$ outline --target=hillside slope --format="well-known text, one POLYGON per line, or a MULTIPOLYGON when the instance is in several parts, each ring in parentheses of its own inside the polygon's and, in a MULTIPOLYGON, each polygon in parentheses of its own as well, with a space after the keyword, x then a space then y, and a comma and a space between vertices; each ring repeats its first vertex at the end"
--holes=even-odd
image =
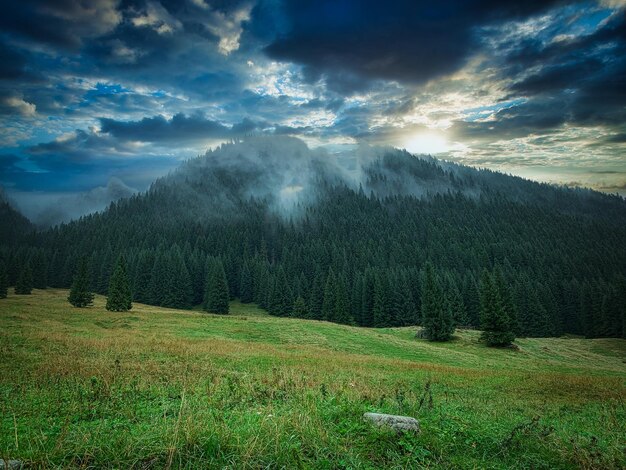
POLYGON ((79 256, 89 256, 94 291, 105 294, 116 258, 124 254, 128 263, 136 302, 184 309, 202 303, 211 271, 224 268, 231 296, 253 300, 274 315, 290 315, 299 297, 302 317, 380 327, 413 325, 420 322, 421 287, 426 262, 430 261, 459 325, 479 327, 479 293, 485 270, 499 278, 504 297, 511 298, 514 327, 518 336, 558 336, 567 333, 598 337, 626 336, 626 201, 590 191, 561 188, 412 155, 396 149, 367 148, 332 156, 292 138, 256 138, 226 145, 183 164, 177 171, 155 182, 148 192, 112 205, 108 210, 21 240, 17 246, 0 246, 0 257, 9 267, 9 279, 13 284, 22 265, 31 263, 38 286, 69 287, 79 256))
POLYGON ((366 329, 310 320, 269 317, 256 307, 234 303, 229 317, 136 304, 130 313, 105 312, 103 297, 96 297, 95 308, 74 309, 66 302, 67 290, 48 289, 29 296, 11 296, 0 303, 0 446, 2 456, 21 459, 41 467, 106 466, 148 468, 261 468, 372 468, 506 468, 619 468, 624 466, 626 375, 626 342, 619 339, 519 339, 520 351, 489 349, 478 343, 475 331, 460 331, 454 341, 442 345, 415 339, 413 328, 366 329), (370 428, 361 419, 366 410, 415 416, 422 422, 422 434, 398 436, 370 428))

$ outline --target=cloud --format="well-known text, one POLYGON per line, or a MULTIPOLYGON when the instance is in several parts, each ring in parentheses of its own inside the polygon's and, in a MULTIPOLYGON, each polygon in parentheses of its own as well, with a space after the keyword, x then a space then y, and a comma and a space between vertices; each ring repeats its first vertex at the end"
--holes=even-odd
MULTIPOLYGON (((473 31, 476 27, 494 22, 523 18, 539 13, 561 2, 551 1, 506 2, 488 0, 478 1, 454 1, 434 4, 426 1, 406 0, 392 2, 336 0, 300 0, 287 3, 286 8, 290 29, 266 48, 267 55, 275 59, 295 62, 309 67, 312 75, 324 75, 329 82, 342 81, 351 76, 369 79, 382 79, 413 83, 421 83, 459 70, 476 49, 477 41, 473 31)), ((350 78, 353 82, 363 86, 356 78, 350 78)))
POLYGON ((6 80, 22 78, 27 75, 26 66, 26 58, 21 54, 0 40, 0 80, 6 80))
POLYGON ((120 0, 94 0, 87 2, 80 0, 56 0, 52 1, 38 0, 32 0, 21 2, 9 2, 3 6, 3 13, 0 17, 0 26, 4 31, 11 32, 27 39, 67 48, 78 48, 84 39, 99 36, 113 30, 120 22, 122 17, 117 8, 120 0))
POLYGON ((158 2, 148 2, 144 11, 131 19, 132 24, 137 27, 150 27, 159 34, 170 34, 182 28, 181 22, 177 19, 171 16, 167 10, 158 2))
POLYGON ((91 213, 105 209, 110 203, 132 195, 138 191, 127 185, 119 178, 111 177, 105 186, 99 186, 87 191, 74 193, 38 191, 34 192, 10 191, 11 198, 15 200, 19 210, 38 226, 46 227, 69 221, 91 213))
POLYGON ((24 117, 32 117, 36 115, 36 106, 33 104, 24 100, 23 97, 18 94, 11 94, 13 93, 5 94, 0 91, 0 114, 16 115, 24 117))
POLYGON ((110 165, 112 159, 122 159, 136 156, 138 152, 137 148, 131 144, 120 141, 106 134, 101 133, 94 129, 88 130, 78 130, 64 134, 51 141, 37 144, 26 148, 25 152, 29 160, 34 163, 40 168, 50 171, 64 171, 75 170, 80 171, 80 167, 91 166, 96 162, 106 159, 110 165))
POLYGON ((168 119, 161 115, 136 121, 123 122, 105 118, 100 119, 102 132, 109 134, 122 141, 158 142, 177 141, 204 140, 214 138, 230 138, 244 135, 258 129, 258 124, 246 118, 242 121, 231 126, 227 126, 217 121, 205 118, 201 113, 189 116, 179 113, 168 119))
MULTIPOLYGON (((219 38, 218 49, 220 53, 227 56, 232 52, 239 49, 239 43, 241 35, 243 31, 242 23, 250 20, 252 7, 250 4, 240 6, 229 13, 225 13, 218 10, 212 10, 205 24, 206 28, 213 34, 219 38)), ((194 2, 199 5, 204 5, 205 10, 211 8, 201 0, 194 2)))

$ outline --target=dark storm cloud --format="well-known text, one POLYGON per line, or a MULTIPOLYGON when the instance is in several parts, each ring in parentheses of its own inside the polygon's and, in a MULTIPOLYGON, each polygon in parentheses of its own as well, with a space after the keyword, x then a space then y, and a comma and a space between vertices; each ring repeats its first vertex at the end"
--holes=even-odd
POLYGON ((92 0, 85 2, 78 0, 22 0, 20 1, 5 2, 0 19, 0 28, 4 31, 10 32, 20 37, 53 46, 71 49, 79 48, 84 38, 100 35, 114 28, 122 18, 116 8, 119 2, 115 0, 92 0))
POLYGON ((83 166, 88 167, 99 161, 116 159, 123 162, 124 157, 136 156, 136 151, 129 145, 107 134, 102 134, 91 131, 78 130, 73 133, 51 141, 42 143, 26 148, 25 152, 31 162, 43 169, 51 171, 62 171, 83 166))
POLYGON ((622 10, 617 12, 590 34, 568 37, 555 41, 553 37, 536 37, 528 41, 522 41, 513 46, 505 40, 497 46, 507 52, 493 62, 500 65, 501 77, 508 82, 509 95, 504 99, 525 97, 525 103, 503 109, 494 114, 490 120, 479 122, 457 121, 454 127, 455 134, 460 138, 497 139, 519 138, 538 133, 547 134, 557 132, 563 124, 582 126, 603 126, 607 129, 618 130, 626 120, 626 12, 622 10))
POLYGON ((477 43, 473 28, 481 25, 524 17, 541 12, 561 2, 549 1, 506 2, 490 0, 437 2, 409 0, 386 2, 375 0, 299 0, 286 3, 286 10, 291 29, 267 47, 266 51, 270 57, 299 63, 309 67, 309 77, 325 76, 340 91, 363 88, 363 79, 383 79, 420 83, 458 70, 475 51, 477 43))
POLYGON ((533 67, 538 70, 513 82, 510 87, 511 93, 533 97, 538 100, 560 93, 567 92, 570 96, 565 100, 568 104, 565 121, 588 126, 605 123, 618 124, 626 118, 626 32, 626 12, 623 10, 618 12, 602 27, 592 34, 555 42, 545 46, 535 42, 534 47, 527 45, 507 58, 508 63, 520 63, 524 68, 533 67))
POLYGON ((6 44, 0 40, 0 80, 9 80, 20 79, 22 80, 30 78, 33 74, 28 69, 27 61, 25 56, 6 44))
POLYGON ((488 140, 501 139, 513 139, 539 133, 543 134, 553 132, 567 120, 568 106, 567 97, 552 97, 548 99, 532 101, 498 111, 491 120, 478 122, 456 121, 452 129, 455 136, 461 140, 470 139, 484 139, 488 140))
MULTIPOLYGON (((546 37, 539 34, 534 35, 521 41, 515 37, 508 41, 504 40, 500 42, 499 47, 510 50, 505 60, 509 66, 516 66, 518 72, 537 65, 543 67, 550 64, 585 60, 586 56, 580 52, 595 54, 605 52, 614 53, 610 50, 606 51, 600 50, 612 43, 619 50, 623 50, 626 39, 626 31, 625 26, 626 12, 622 9, 614 12, 603 24, 599 24, 596 30, 588 34, 581 33, 563 38, 557 41, 546 41, 546 37)), ((562 23, 557 23, 557 27, 563 27, 562 23)), ((557 30, 552 32, 552 36, 556 35, 557 30)))
POLYGON ((603 140, 607 143, 626 143, 626 132, 622 132, 622 133, 609 136, 603 140))
POLYGON ((200 114, 189 116, 179 113, 168 119, 161 115, 136 121, 123 122, 104 118, 100 120, 102 132, 107 133, 122 141, 162 142, 167 141, 179 141, 202 140, 214 138, 229 138, 242 136, 258 129, 259 125, 251 120, 246 119, 229 127, 219 122, 206 118, 200 114))

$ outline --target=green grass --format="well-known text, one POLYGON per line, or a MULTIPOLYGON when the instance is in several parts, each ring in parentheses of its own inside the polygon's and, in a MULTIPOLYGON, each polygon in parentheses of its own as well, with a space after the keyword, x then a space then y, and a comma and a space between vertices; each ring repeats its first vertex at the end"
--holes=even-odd
POLYGON ((76 309, 66 303, 67 290, 34 291, 32 296, 10 296, 0 302, 0 458, 23 460, 34 468, 530 468, 625 468, 626 432, 626 341, 614 339, 588 340, 575 338, 518 340, 519 351, 486 348, 478 342, 478 331, 460 331, 452 342, 440 344, 415 339, 412 328, 366 329, 313 321, 270 317, 254 306, 233 303, 228 317, 138 305, 126 313, 106 312, 103 297, 97 297, 94 308, 76 309), (370 427, 361 417, 367 410, 418 417, 422 433, 399 435, 370 427))

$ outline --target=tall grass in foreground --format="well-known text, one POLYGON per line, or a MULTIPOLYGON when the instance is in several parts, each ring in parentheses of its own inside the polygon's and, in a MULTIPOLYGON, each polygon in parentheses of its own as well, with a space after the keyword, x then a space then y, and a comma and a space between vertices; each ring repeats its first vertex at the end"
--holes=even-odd
POLYGON ((105 312, 101 296, 92 309, 75 309, 66 304, 67 291, 35 291, 32 297, 14 297, 0 301, 0 458, 20 459, 37 468, 452 468, 622 468, 626 466, 625 341, 616 340, 548 339, 519 340, 521 351, 493 350, 480 345, 477 332, 461 331, 450 344, 434 344, 414 339, 412 329, 362 329, 319 322, 266 317, 254 307, 232 304, 233 315, 225 317, 136 305, 130 313, 105 312), (361 417, 366 410, 414 416, 421 421, 422 433, 398 435, 369 426, 361 417))

